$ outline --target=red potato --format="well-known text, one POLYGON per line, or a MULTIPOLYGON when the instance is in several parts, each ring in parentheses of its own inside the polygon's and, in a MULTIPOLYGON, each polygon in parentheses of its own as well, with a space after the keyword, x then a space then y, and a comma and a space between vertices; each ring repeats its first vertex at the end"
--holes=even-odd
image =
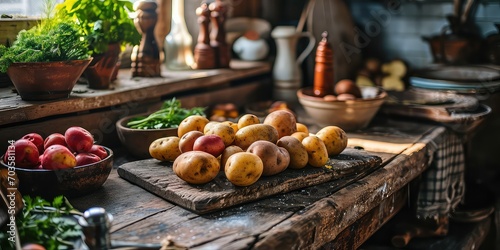
POLYGON ((89 152, 90 153, 97 155, 101 160, 106 158, 108 155, 107 151, 106 150, 103 146, 95 144, 91 147, 91 148, 89 152))
POLYGON ((76 158, 73 154, 67 147, 60 145, 53 145, 47 148, 46 148, 44 153, 42 157, 42 168, 47 169, 53 170, 71 168, 76 166, 77 162, 76 158))
POLYGON ((66 141, 64 135, 63 135, 59 133, 53 133, 46 137, 44 141, 44 149, 45 149, 53 145, 62 145, 66 147, 67 147, 66 141))
POLYGON ((35 144, 30 141, 26 139, 19 139, 13 143, 14 150, 15 154, 14 155, 15 159, 9 158, 13 155, 6 153, 4 157, 4 162, 7 163, 14 161, 15 167, 24 168, 29 168, 29 169, 37 167, 39 162, 39 153, 37 148, 35 144))
POLYGON ((101 161, 101 158, 98 156, 92 153, 88 153, 84 152, 83 153, 79 153, 75 156, 77 164, 77 166, 80 166, 95 163, 101 161))
POLYGON ((200 137, 204 135, 204 133, 196 130, 192 131, 190 131, 184 134, 180 139, 179 144, 179 148, 182 153, 190 151, 193 151, 193 148, 195 140, 200 137))
POLYGON ((44 140, 42 136, 40 134, 36 133, 30 133, 25 135, 20 139, 26 139, 32 142, 37 147, 39 154, 42 154, 44 149, 44 140))
POLYGON ((69 149, 74 152, 80 153, 83 152, 89 152, 92 147, 94 143, 94 141, 93 137, 91 133, 85 129, 81 127, 73 126, 75 127, 71 127, 66 130, 64 136, 69 149))
POLYGON ((204 135, 199 137, 195 140, 195 141, 193 145, 193 150, 196 151, 201 151, 206 152, 216 157, 218 157, 224 151, 225 147, 225 145, 221 137, 216 135, 204 135))

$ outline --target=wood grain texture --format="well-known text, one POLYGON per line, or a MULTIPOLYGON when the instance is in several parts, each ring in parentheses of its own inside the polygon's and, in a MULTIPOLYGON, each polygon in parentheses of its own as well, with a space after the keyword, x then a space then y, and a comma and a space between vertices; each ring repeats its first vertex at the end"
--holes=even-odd
POLYGON ((88 89, 86 85, 82 84, 77 84, 74 88, 69 98, 50 101, 38 102, 29 102, 21 100, 20 96, 13 92, 11 87, 4 88, 0 88, 0 126, 3 125, 29 121, 50 116, 73 113, 115 106, 130 102, 141 101, 153 98, 158 98, 169 94, 173 94, 185 91, 207 88, 214 88, 226 85, 233 81, 266 74, 270 72, 271 68, 270 64, 265 62, 254 62, 232 61, 229 69, 200 70, 180 71, 172 71, 162 70, 162 77, 140 78, 131 78, 131 74, 130 69, 122 69, 119 71, 118 78, 113 84, 112 88, 105 90, 96 90, 88 89))
POLYGON ((317 249, 323 246, 353 247, 358 246, 392 216, 407 200, 403 197, 408 183, 423 172, 427 166, 427 144, 442 134, 445 128, 425 125, 414 126, 403 122, 394 123, 389 122, 362 133, 351 134, 350 138, 364 139, 373 143, 377 141, 409 145, 399 152, 368 152, 383 159, 381 166, 371 171, 358 173, 339 179, 242 204, 199 215, 165 200, 122 178, 114 170, 100 192, 76 199, 70 201, 81 210, 93 204, 98 204, 111 212, 120 223, 112 235, 113 240, 131 241, 157 243, 169 235, 178 244, 194 249, 317 249), (363 222, 370 221, 370 225, 363 222), (128 219, 131 215, 136 217, 128 219))
POLYGON ((290 169, 273 176, 262 177, 254 184, 247 187, 237 187, 230 183, 222 172, 212 181, 204 185, 190 185, 176 176, 171 167, 171 163, 162 163, 154 159, 132 162, 123 165, 118 168, 118 174, 123 178, 142 187, 151 192, 167 200, 198 213, 205 213, 278 194, 330 181, 374 169, 381 164, 381 158, 359 150, 346 149, 342 154, 329 160, 324 168, 315 168, 309 167, 297 170, 290 169))

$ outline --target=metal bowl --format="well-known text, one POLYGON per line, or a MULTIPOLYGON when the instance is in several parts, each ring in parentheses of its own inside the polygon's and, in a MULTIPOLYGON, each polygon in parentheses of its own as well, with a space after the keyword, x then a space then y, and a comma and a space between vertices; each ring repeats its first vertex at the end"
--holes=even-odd
POLYGON ((151 158, 149 151, 149 147, 151 143, 155 140, 163 137, 172 136, 177 136, 177 128, 155 129, 133 129, 126 126, 129 120, 135 117, 141 116, 141 114, 129 116, 122 118, 116 122, 116 130, 119 138, 122 144, 127 150, 130 153, 137 158, 142 159, 151 158))
POLYGON ((306 112, 318 125, 323 126, 333 125, 341 127, 344 131, 351 131, 366 128, 374 117, 385 100, 387 96, 386 92, 380 89, 375 97, 365 98, 360 98, 352 100, 341 101, 337 100, 332 101, 323 99, 323 98, 314 96, 312 88, 308 87, 297 91, 297 95, 300 103, 304 108, 306 112))
MULTIPOLYGON (((16 176, 19 182, 18 189, 22 195, 39 196, 49 199, 59 195, 63 195, 67 197, 75 197, 90 193, 101 187, 107 179, 113 167, 113 151, 106 147, 104 147, 108 153, 107 157, 98 162, 66 169, 55 170, 39 169, 31 169, 15 168, 16 176)), ((0 159, 0 167, 4 172, 10 167, 0 159)))

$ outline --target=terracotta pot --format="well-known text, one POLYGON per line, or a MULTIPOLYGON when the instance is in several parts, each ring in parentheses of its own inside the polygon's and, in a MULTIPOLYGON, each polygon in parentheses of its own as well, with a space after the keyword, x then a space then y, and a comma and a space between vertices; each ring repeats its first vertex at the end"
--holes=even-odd
POLYGON ((481 47, 481 40, 474 36, 460 36, 452 34, 443 34, 430 37, 423 37, 424 40, 428 42, 433 56, 434 62, 437 63, 465 64, 477 62, 481 59, 479 51, 481 47))
POLYGON ((84 74, 88 81, 88 87, 92 89, 108 89, 110 85, 113 80, 113 75, 116 71, 117 64, 121 50, 119 43, 109 44, 107 51, 103 54, 94 56, 94 60, 90 64, 85 71, 84 74))
POLYGON ((88 66, 92 59, 88 59, 86 60, 75 60, 69 61, 47 62, 21 63, 14 63, 9 66, 7 73, 19 94, 23 100, 49 100, 63 98, 68 98, 71 91, 84 70, 88 66))

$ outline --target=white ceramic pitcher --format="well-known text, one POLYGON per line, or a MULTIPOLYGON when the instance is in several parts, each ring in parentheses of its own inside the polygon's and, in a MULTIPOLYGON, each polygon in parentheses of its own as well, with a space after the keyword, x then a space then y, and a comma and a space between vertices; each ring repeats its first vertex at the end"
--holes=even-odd
POLYGON ((275 40, 277 50, 277 54, 273 68, 273 77, 275 86, 282 88, 297 88, 301 87, 302 79, 302 72, 300 68, 300 65, 304 60, 312 51, 315 45, 315 38, 310 32, 297 32, 295 26, 276 26, 271 33, 271 37, 275 40), (296 58, 297 43, 300 37, 307 37, 309 41, 308 45, 300 55, 296 58))

